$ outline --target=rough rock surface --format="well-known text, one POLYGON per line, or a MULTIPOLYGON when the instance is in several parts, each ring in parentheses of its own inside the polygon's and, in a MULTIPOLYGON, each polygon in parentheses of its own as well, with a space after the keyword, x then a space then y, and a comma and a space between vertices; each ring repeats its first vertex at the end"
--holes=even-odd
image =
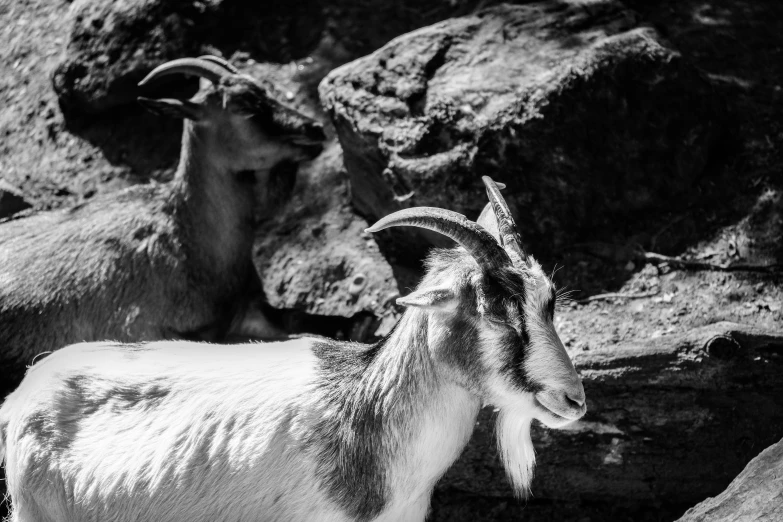
POLYGON ((708 499, 687 511, 678 522, 774 522, 783 520, 783 439, 765 450, 750 462, 726 490, 716 497, 708 499))
MULTIPOLYGON (((584 382, 589 411, 584 418, 563 430, 551 430, 534 425, 533 439, 537 454, 537 465, 531 499, 566 503, 575 499, 601 501, 628 507, 636 505, 688 506, 719 492, 761 448, 779 439, 783 423, 783 333, 724 322, 697 328, 684 334, 661 337, 651 341, 570 353, 584 382)), ((469 447, 441 482, 439 488, 507 500, 513 498, 494 450, 490 411, 485 410, 469 447)), ((523 506, 511 502, 509 509, 521 510, 523 506)))
MULTIPOLYGON (((351 318, 364 313, 369 320, 371 313, 375 319, 370 322, 360 321, 356 327, 364 330, 354 332, 342 331, 342 336, 362 341, 372 335, 384 335, 395 323, 398 315, 395 298, 416 285, 416 275, 402 270, 397 270, 382 256, 370 234, 363 232, 370 225, 351 210, 347 178, 342 161, 342 154, 336 139, 318 159, 301 168, 289 204, 259 225, 254 254, 268 302, 276 309, 295 310, 308 315, 351 318)), ((313 325, 287 323, 289 331, 313 331, 313 325)))
POLYGON ((196 53, 199 47, 195 20, 203 16, 204 5, 199 2, 160 2, 145 0, 126 0, 118 2, 106 2, 87 0, 78 0, 71 5, 72 30, 62 61, 53 72, 53 85, 65 109, 97 113, 132 101, 136 94, 136 85, 150 69, 164 61, 196 53))
POLYGON ((285 61, 305 54, 313 48, 320 36, 317 5, 311 0, 298 0, 281 5, 268 4, 262 9, 251 0, 175 0, 127 0, 108 2, 100 0, 77 0, 70 8, 72 27, 64 55, 53 75, 53 84, 63 107, 70 110, 99 113, 133 101, 138 94, 136 83, 154 67, 167 60, 199 54, 214 48, 230 54, 239 47, 259 58, 285 61))
POLYGON ((507 184, 506 196, 530 242, 556 249, 591 228, 615 225, 616 216, 644 212, 685 192, 702 173, 720 129, 720 106, 704 79, 651 28, 639 27, 636 16, 616 2, 604 1, 576 4, 553 1, 526 5, 500 5, 470 16, 448 20, 399 37, 376 52, 332 71, 320 85, 321 98, 337 129, 351 181, 353 204, 367 218, 377 218, 405 206, 431 205, 455 210, 475 218, 485 202, 480 175, 488 175, 507 184))
POLYGON ((31 207, 32 205, 24 199, 23 194, 16 188, 0 178, 0 219, 4 218, 31 207))
MULTIPOLYGON (((259 2, 255 0, 129 0, 75 0, 71 6, 68 21, 70 28, 65 52, 55 70, 54 83, 63 107, 95 114, 126 104, 136 96, 135 83, 154 66, 164 61, 204 51, 221 52, 226 56, 247 56, 255 60, 282 63, 319 54, 348 54, 339 58, 339 64, 373 51, 398 35, 452 16, 459 16, 468 12, 482 0, 403 0, 392 2, 385 0, 294 0, 282 3, 259 2)), ((306 66, 311 62, 306 59, 297 64, 306 66)))

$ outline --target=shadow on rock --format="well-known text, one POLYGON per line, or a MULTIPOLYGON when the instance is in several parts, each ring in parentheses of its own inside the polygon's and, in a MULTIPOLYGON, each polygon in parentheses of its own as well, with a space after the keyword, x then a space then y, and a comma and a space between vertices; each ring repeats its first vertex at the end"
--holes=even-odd
POLYGON ((286 62, 307 56, 317 45, 325 24, 320 5, 313 0, 296 0, 282 4, 262 4, 247 0, 222 0, 206 3, 192 0, 164 1, 135 0, 119 3, 88 0, 73 5, 70 14, 72 25, 65 56, 53 73, 53 85, 64 108, 82 113, 100 114, 131 102, 135 96, 135 86, 153 67, 172 59, 217 51, 227 56, 241 50, 260 60, 286 62))
POLYGON ((111 164, 128 166, 133 174, 135 182, 143 182, 152 179, 163 181, 170 179, 171 169, 176 166, 180 151, 182 128, 182 121, 151 114, 139 105, 115 110, 108 114, 86 118, 76 115, 66 116, 66 128, 72 134, 98 147, 111 164))

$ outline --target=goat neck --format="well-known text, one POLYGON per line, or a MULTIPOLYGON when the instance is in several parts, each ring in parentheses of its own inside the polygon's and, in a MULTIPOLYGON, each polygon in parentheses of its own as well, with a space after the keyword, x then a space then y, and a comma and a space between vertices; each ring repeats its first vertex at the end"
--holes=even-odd
POLYGON ((189 224, 189 229, 182 231, 187 235, 186 247, 199 251, 201 255, 193 257, 210 263, 214 270, 218 269, 240 273, 235 265, 239 262, 245 265, 250 258, 253 236, 253 172, 232 172, 229 166, 219 161, 220 154, 215 154, 212 131, 206 124, 184 120, 184 124, 180 160, 172 185, 172 201, 176 212, 184 213, 189 217, 178 221, 189 224))
POLYGON ((317 344, 315 350, 321 363, 318 398, 323 419, 306 438, 316 449, 326 488, 349 515, 359 520, 390 517, 395 520, 401 509, 415 519, 418 515, 407 510, 420 508, 424 517, 432 487, 459 455, 470 437, 479 408, 478 398, 442 374, 434 360, 430 345, 429 312, 410 307, 387 338, 368 348, 357 345, 349 351, 340 343, 325 341, 317 344), (411 500, 420 497, 423 504, 411 506, 411 500))

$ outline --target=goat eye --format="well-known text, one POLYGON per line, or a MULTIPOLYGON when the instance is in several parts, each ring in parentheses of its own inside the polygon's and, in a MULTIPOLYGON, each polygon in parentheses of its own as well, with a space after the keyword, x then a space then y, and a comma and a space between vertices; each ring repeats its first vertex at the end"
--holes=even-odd
POLYGON ((521 321, 517 320, 510 319, 506 317, 487 317, 488 320, 491 326, 497 329, 508 333, 513 332, 519 335, 523 329, 521 321))
POLYGON ((513 329, 513 326, 504 318, 496 316, 487 315, 485 317, 490 325, 495 328, 507 330, 508 329, 513 329))

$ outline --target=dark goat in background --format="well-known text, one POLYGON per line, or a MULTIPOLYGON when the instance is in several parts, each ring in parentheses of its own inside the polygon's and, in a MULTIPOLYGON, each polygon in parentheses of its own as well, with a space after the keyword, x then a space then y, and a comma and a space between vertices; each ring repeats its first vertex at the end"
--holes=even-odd
POLYGON ((324 135, 320 124, 271 98, 269 89, 217 57, 175 59, 155 69, 140 83, 143 87, 173 73, 195 75, 208 80, 191 100, 139 98, 141 103, 153 111, 184 118, 181 154, 174 178, 170 183, 137 186, 98 198, 66 210, 44 212, 0 224, 0 365, 5 389, 18 383, 36 355, 76 342, 106 339, 128 341, 183 338, 215 340, 224 335, 253 292, 260 293, 260 284, 250 256, 253 240, 254 179, 262 180, 278 162, 310 159, 320 152, 324 135))

